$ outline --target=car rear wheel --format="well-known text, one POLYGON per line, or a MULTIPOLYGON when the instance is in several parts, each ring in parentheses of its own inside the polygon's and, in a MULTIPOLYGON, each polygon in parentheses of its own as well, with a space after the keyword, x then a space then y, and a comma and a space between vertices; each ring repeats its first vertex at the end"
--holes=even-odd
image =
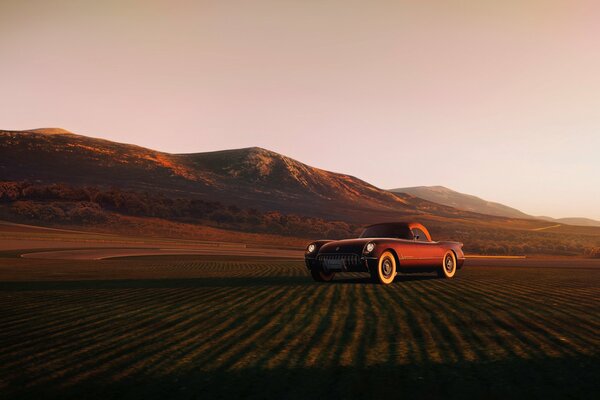
POLYGON ((448 279, 453 278, 456 272, 457 266, 456 257, 453 251, 447 251, 443 258, 443 262, 441 267, 438 271, 438 275, 439 277, 448 279))
POLYGON ((390 251, 386 251, 380 256, 377 268, 371 272, 372 281, 386 285, 392 283, 396 275, 396 261, 394 256, 390 251))
POLYGON ((326 272, 319 268, 312 268, 310 271, 312 277, 314 281, 319 282, 329 282, 334 279, 335 273, 336 272, 326 272))

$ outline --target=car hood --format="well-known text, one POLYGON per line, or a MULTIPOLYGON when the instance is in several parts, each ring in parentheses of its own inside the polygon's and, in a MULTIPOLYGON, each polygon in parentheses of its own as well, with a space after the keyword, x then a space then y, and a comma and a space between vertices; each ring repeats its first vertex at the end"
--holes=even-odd
POLYGON ((340 240, 329 242, 322 246, 319 251, 319 254, 333 254, 350 253, 361 254, 365 244, 374 240, 371 238, 358 238, 356 239, 350 239, 340 240))

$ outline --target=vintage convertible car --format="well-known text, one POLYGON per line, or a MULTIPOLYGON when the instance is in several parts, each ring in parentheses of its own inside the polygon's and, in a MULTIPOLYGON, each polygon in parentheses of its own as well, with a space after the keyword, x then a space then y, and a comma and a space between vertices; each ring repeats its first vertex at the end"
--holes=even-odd
POLYGON ((305 262, 314 280, 321 282, 327 282, 332 280, 336 272, 369 272, 373 280, 382 284, 388 284, 392 283, 397 273, 430 272, 437 272, 441 278, 452 278, 458 269, 462 267, 465 258, 462 249, 463 243, 450 241, 438 242, 432 241, 430 234, 424 226, 418 223, 397 222, 376 224, 366 227, 359 238, 333 241, 321 240, 313 242, 306 247, 305 262))

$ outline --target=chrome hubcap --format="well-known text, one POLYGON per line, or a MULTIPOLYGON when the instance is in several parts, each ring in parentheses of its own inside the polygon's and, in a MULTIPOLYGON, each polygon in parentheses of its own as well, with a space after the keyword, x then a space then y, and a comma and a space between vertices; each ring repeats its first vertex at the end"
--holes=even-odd
POLYGON ((391 260, 387 259, 385 259, 382 264, 382 273, 384 277, 388 278, 391 276, 392 272, 392 264, 391 260))
POLYGON ((454 261, 452 257, 453 256, 447 256, 445 262, 445 267, 446 271, 450 273, 453 271, 454 267, 454 261))

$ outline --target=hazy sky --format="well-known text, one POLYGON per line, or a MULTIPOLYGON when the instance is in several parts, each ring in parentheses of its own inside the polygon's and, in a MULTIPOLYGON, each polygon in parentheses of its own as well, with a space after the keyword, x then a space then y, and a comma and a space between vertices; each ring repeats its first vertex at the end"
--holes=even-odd
POLYGON ((22 129, 56 126, 75 132, 172 152, 195 152, 255 146, 271 149, 317 167, 351 174, 383 188, 424 185, 441 185, 513 206, 533 215, 600 217, 600 2, 564 1, 308 1, 48 1, 0 0, 0 129, 22 129))

